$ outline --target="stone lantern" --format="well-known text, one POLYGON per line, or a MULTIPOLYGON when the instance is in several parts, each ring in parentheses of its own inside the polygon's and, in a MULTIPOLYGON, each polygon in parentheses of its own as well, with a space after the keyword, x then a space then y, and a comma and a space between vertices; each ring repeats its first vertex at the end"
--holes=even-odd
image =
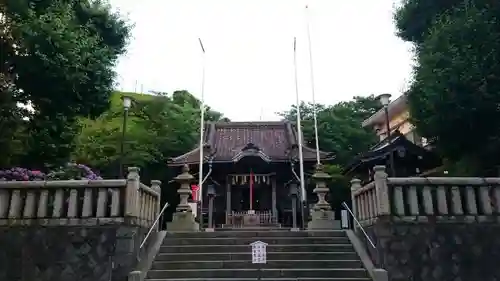
POLYGON ((167 231, 199 231, 199 225, 196 221, 190 205, 188 203, 188 199, 191 192, 190 187, 190 183, 195 179, 189 172, 189 167, 185 164, 182 169, 182 173, 173 179, 178 183, 179 183, 180 187, 177 191, 180 197, 180 202, 177 207, 176 211, 173 215, 172 222, 167 224, 167 231))
POLYGON ((317 196, 318 200, 311 210, 311 221, 308 222, 308 229, 321 229, 325 230, 330 229, 340 229, 340 222, 335 220, 335 215, 326 199, 329 189, 327 185, 327 181, 332 177, 325 172, 322 164, 317 164, 316 167, 315 172, 312 176, 313 180, 317 184, 313 191, 317 196))

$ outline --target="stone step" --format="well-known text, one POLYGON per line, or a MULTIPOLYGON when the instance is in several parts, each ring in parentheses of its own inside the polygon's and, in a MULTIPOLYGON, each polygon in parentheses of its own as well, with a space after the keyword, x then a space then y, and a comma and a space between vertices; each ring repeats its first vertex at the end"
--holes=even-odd
POLYGON ((280 226, 282 225, 276 224, 269 224, 267 225, 256 226, 250 227, 234 227, 231 225, 222 225, 222 228, 217 228, 216 232, 217 231, 272 231, 289 230, 289 228, 284 228, 280 226))
MULTIPOLYGON (((242 252, 250 254, 251 252, 251 245, 170 245, 168 246, 161 246, 160 253, 221 253, 228 252, 237 253, 242 252)), ((353 251, 353 248, 351 244, 302 244, 300 245, 292 244, 286 245, 267 245, 267 252, 314 252, 318 251, 327 252, 338 252, 353 251)))
POLYGON ((237 278, 239 279, 231 278, 188 278, 174 279, 170 278, 154 279, 147 278, 146 281, 371 281, 371 279, 367 277, 365 278, 313 278, 303 277, 299 279, 297 278, 237 278))
POLYGON ((259 240, 271 244, 344 244, 351 243, 347 237, 258 237, 258 239, 253 237, 244 237, 235 239, 234 237, 222 237, 200 238, 177 238, 169 237, 163 241, 163 246, 176 245, 226 245, 248 245, 254 241, 259 240))
POLYGON ((300 269, 284 269, 278 268, 272 269, 264 268, 260 270, 246 268, 244 269, 221 269, 173 270, 150 270, 147 275, 148 278, 153 279, 178 278, 176 279, 187 278, 256 278, 260 277, 271 278, 294 278, 311 277, 346 278, 366 278, 368 275, 365 269, 346 269, 324 268, 300 269))
POLYGON ((327 237, 346 237, 345 231, 341 230, 323 231, 289 231, 285 230, 267 231, 260 231, 225 231, 203 232, 171 232, 167 233, 166 239, 173 238, 209 238, 218 237, 232 238, 255 237, 253 238, 262 237, 327 237))
POLYGON ((294 268, 312 268, 316 267, 323 268, 363 268, 363 265, 360 260, 297 260, 293 261, 275 260, 268 260, 266 264, 258 265, 260 264, 252 264, 250 260, 230 260, 228 261, 155 261, 152 266, 152 270, 190 269, 194 270, 201 269, 227 269, 250 268, 256 269, 261 268, 281 268, 285 269, 294 268))
MULTIPOLYGON (((208 261, 245 260, 251 261, 251 252, 225 253, 217 252, 215 253, 159 253, 156 257, 155 261, 182 261, 186 262, 193 261, 208 261)), ((267 260, 284 260, 288 261, 303 260, 355 260, 359 259, 358 255, 353 251, 347 251, 343 252, 267 252, 267 260)))

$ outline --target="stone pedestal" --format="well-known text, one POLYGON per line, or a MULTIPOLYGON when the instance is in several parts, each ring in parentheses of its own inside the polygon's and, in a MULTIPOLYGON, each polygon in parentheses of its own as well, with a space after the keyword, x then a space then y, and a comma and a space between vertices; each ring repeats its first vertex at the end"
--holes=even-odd
POLYGON ((325 199, 326 196, 329 190, 326 183, 331 177, 323 171, 323 167, 321 164, 317 164, 315 173, 311 176, 316 183, 316 188, 312 191, 318 196, 318 201, 313 207, 311 211, 311 221, 308 222, 308 230, 327 230, 340 229, 341 227, 340 221, 335 220, 334 212, 331 209, 330 205, 325 199))
POLYGON ((180 188, 178 189, 178 193, 180 196, 180 202, 176 209, 176 211, 173 215, 172 222, 167 223, 167 232, 192 232, 199 231, 199 225, 196 221, 191 208, 188 202, 189 195, 191 194, 190 185, 194 178, 189 172, 189 168, 186 164, 182 169, 182 173, 173 179, 180 184, 180 188))

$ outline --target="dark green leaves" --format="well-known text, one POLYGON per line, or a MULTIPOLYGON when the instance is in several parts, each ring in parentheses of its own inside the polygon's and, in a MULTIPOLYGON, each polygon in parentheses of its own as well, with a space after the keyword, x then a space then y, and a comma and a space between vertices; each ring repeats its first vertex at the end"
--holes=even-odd
MULTIPOLYGON (((373 95, 368 97, 354 97, 353 101, 341 102, 332 106, 317 105, 317 110, 318 130, 320 150, 336 153, 336 163, 340 165, 345 165, 354 157, 358 154, 367 151, 372 144, 376 143, 377 139, 373 131, 361 127, 361 122, 376 112, 380 107, 379 103, 373 95)), ((301 103, 302 129, 308 146, 314 149, 315 145, 313 113, 313 108, 311 104, 301 103)), ((294 107, 291 110, 282 114, 283 117, 294 122, 296 121, 296 111, 294 107)))
MULTIPOLYGON (((108 108, 115 74, 113 70, 116 59, 124 52, 127 39, 129 35, 130 26, 116 14, 111 12, 109 6, 102 1, 72 0, 7 0, 0 3, 2 33, 0 38, 2 46, 0 56, 1 74, 8 78, 11 90, 7 93, 14 101, 9 107, 17 102, 30 103, 34 110, 20 129, 28 136, 24 149, 25 159, 20 162, 27 167, 34 166, 39 168, 47 163, 54 163, 68 157, 71 151, 74 134, 78 129, 75 122, 78 117, 83 116, 97 117, 108 108)), ((13 134, 0 132, 0 139, 13 139, 13 134)), ((3 87, 2 94, 7 94, 3 87)))
POLYGON ((446 2, 434 1, 436 8, 424 10, 426 1, 408 0, 398 12, 408 14, 405 25, 397 24, 404 39, 409 39, 417 44, 417 65, 415 69, 414 81, 408 93, 412 118, 421 135, 434 140, 436 149, 451 162, 460 162, 462 166, 470 166, 465 169, 477 174, 489 173, 500 162, 491 156, 500 153, 500 133, 498 129, 500 125, 500 66, 498 62, 500 58, 500 3, 496 1, 450 1, 446 2), (412 30, 421 30, 425 36, 418 37, 412 30), (422 10, 419 16, 409 10, 422 10), (432 18, 434 19, 422 25, 422 20, 432 18), (410 33, 417 37, 410 39, 410 33))

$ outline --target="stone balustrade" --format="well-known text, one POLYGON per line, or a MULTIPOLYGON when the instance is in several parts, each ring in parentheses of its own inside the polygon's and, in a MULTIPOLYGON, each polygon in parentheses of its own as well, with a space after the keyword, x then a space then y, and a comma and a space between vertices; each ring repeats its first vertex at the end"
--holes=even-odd
POLYGON ((139 168, 130 167, 127 179, 95 180, 66 180, 44 181, 20 181, 0 182, 0 225, 85 225, 126 222, 146 227, 152 224, 160 210, 160 181, 152 181, 151 187, 139 182, 139 168))
POLYGON ((351 192, 354 212, 361 224, 370 225, 377 219, 384 216, 396 221, 447 221, 478 222, 497 221, 500 210, 500 178, 450 177, 425 177, 389 178, 383 166, 375 166, 374 181, 362 186, 358 179, 352 179, 351 184, 351 192))

